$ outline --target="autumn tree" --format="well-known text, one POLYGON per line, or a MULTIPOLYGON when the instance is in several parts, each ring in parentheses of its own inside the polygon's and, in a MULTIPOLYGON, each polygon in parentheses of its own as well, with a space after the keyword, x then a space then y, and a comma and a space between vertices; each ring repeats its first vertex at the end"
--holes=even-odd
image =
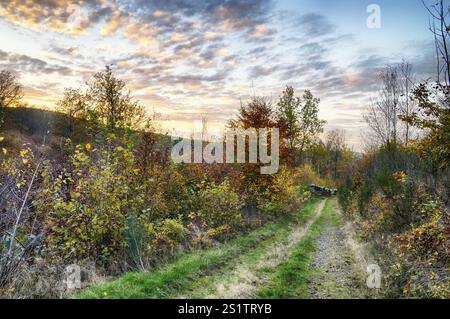
POLYGON ((337 130, 328 131, 324 140, 323 141, 319 139, 310 146, 307 151, 309 164, 313 166, 314 170, 318 173, 320 177, 332 181, 338 181, 340 177, 342 169, 346 164, 353 159, 352 151, 347 147, 345 139, 345 132, 341 130, 337 130))
POLYGON ((448 88, 438 83, 433 85, 425 83, 421 83, 413 92, 415 100, 417 101, 417 111, 407 116, 401 116, 401 119, 413 126, 426 131, 427 135, 417 143, 419 154, 423 156, 430 156, 437 165, 438 168, 446 168, 450 163, 450 93, 448 88))
POLYGON ((445 1, 440 0, 427 7, 429 13, 431 18, 430 29, 434 37, 436 54, 436 82, 432 84, 424 82, 415 87, 412 93, 417 106, 416 110, 408 114, 403 114, 399 117, 407 124, 418 128, 426 132, 426 136, 415 144, 416 148, 421 156, 431 157, 437 168, 447 168, 450 163, 450 62, 448 40, 450 37, 450 14, 449 7, 445 5, 445 1))
POLYGON ((3 121, 3 116, 5 108, 13 105, 17 103, 21 99, 22 95, 22 87, 19 83, 16 77, 13 73, 9 71, 4 70, 0 72, 0 127, 3 121))
POLYGON ((171 145, 170 136, 156 133, 156 129, 152 124, 153 119, 148 119, 146 124, 140 133, 140 139, 136 149, 136 163, 141 172, 144 176, 149 176, 153 173, 153 169, 157 166, 166 167, 169 162, 170 147, 171 145))
MULTIPOLYGON (((245 103, 241 103, 237 119, 230 120, 229 123, 230 128, 235 129, 241 129, 243 130, 254 129, 259 136, 259 129, 266 128, 271 128, 276 127, 276 122, 274 119, 273 109, 271 103, 268 99, 261 97, 253 97, 249 102, 245 103)), ((250 140, 248 142, 246 139, 246 152, 248 153, 250 140)), ((256 168, 254 164, 249 164, 250 167, 256 168)), ((259 143, 257 146, 259 153, 259 143)), ((249 157, 249 154, 246 154, 246 159, 248 155, 249 157)), ((235 143, 236 146, 236 140, 235 143)))
MULTIPOLYGON (((245 130, 253 128, 257 131, 261 128, 269 128, 276 127, 276 123, 274 117, 272 105, 268 99, 261 97, 254 97, 247 103, 241 103, 237 119, 229 121, 229 126, 234 129, 241 129, 245 130)), ((250 212, 255 210, 258 203, 272 183, 273 175, 269 174, 260 174, 260 167, 261 163, 246 163, 241 166, 242 178, 241 190, 246 206, 245 210, 250 212)), ((249 157, 248 151, 250 146, 247 143, 251 142, 246 140, 246 158, 249 157)))
MULTIPOLYGON (((274 118, 274 114, 271 102, 267 99, 262 97, 254 97, 247 103, 242 103, 239 110, 238 119, 229 121, 229 126, 234 129, 241 129, 245 130, 250 129, 254 129, 259 137, 259 130, 265 128, 273 128, 277 126, 277 124, 274 118)), ((259 153, 259 143, 257 146, 259 153)), ((250 149, 246 146, 246 150, 250 149)))
POLYGON ((267 128, 274 127, 275 123, 273 117, 273 109, 271 103, 266 98, 260 97, 254 97, 247 103, 241 103, 237 120, 231 120, 229 123, 231 127, 238 128, 246 129, 253 128, 257 129, 260 128, 267 128))
POLYGON ((279 100, 277 109, 275 113, 277 124, 281 132, 281 136, 285 143, 287 150, 286 154, 288 161, 291 165, 295 164, 295 154, 299 151, 301 159, 304 159, 306 150, 311 149, 319 133, 323 132, 323 127, 326 122, 319 119, 318 115, 320 99, 314 97, 310 91, 306 90, 301 98, 296 96, 293 88, 288 85, 279 100))
POLYGON ((322 177, 329 177, 330 175, 329 162, 330 164, 330 154, 324 142, 320 139, 307 148, 308 160, 309 164, 314 168, 314 171, 322 177))

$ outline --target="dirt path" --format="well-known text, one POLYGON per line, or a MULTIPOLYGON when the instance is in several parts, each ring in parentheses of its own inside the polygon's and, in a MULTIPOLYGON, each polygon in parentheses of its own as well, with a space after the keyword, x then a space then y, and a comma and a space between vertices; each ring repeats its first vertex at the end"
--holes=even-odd
POLYGON ((362 298, 374 297, 375 291, 367 288, 366 283, 367 274, 366 269, 367 265, 371 264, 373 259, 368 252, 367 248, 357 241, 354 231, 350 222, 344 223, 341 211, 336 202, 334 202, 335 221, 326 227, 319 238, 316 243, 316 252, 311 261, 310 268, 312 275, 309 281, 309 289, 310 297, 315 299, 362 298))
POLYGON ((267 269, 274 269, 281 263, 288 258, 291 252, 291 248, 306 234, 311 226, 321 214, 325 204, 326 200, 322 200, 317 207, 314 216, 305 224, 294 228, 290 233, 286 240, 272 244, 260 258, 254 263, 249 263, 243 262, 239 263, 229 272, 225 276, 221 276, 214 281, 213 286, 206 295, 201 296, 207 298, 254 298, 254 292, 264 284, 267 280, 267 269))

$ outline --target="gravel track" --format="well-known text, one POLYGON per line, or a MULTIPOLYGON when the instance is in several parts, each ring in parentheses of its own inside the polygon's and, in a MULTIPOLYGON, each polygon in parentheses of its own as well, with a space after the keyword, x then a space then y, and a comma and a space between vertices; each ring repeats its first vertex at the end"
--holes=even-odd
POLYGON ((350 224, 342 222, 342 213, 335 202, 335 212, 338 216, 339 221, 337 224, 327 225, 316 243, 316 252, 311 262, 310 268, 312 273, 309 283, 309 289, 310 297, 316 299, 353 299, 373 298, 375 291, 368 289, 366 285, 366 276, 365 269, 369 263, 370 257, 365 256, 365 249, 356 239, 350 224))

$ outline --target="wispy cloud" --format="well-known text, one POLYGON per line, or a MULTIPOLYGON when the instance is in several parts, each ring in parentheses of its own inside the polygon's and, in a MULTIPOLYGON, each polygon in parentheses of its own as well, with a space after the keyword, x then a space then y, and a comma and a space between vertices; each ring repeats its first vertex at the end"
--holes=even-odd
POLYGON ((61 75, 68 75, 72 74, 72 70, 65 66, 50 64, 45 61, 25 55, 7 52, 0 50, 0 68, 13 70, 17 72, 29 73, 38 74, 42 74, 57 73, 61 75))
MULTIPOLYGON (((348 128, 350 113, 359 117, 364 104, 377 90, 377 72, 384 65, 401 61, 404 53, 415 65, 418 77, 422 78, 433 72, 432 57, 428 43, 399 39, 406 47, 398 53, 391 48, 367 41, 363 44, 360 31, 346 27, 352 21, 334 16, 326 8, 328 2, 324 2, 324 10, 314 9, 303 2, 282 3, 272 0, 80 0, 71 2, 52 0, 39 1, 23 0, 0 0, 0 36, 10 32, 20 38, 13 42, 5 41, 0 52, 0 68, 12 69, 19 73, 27 89, 26 94, 36 102, 40 96, 47 103, 57 100, 65 86, 82 85, 93 72, 100 70, 107 64, 113 64, 120 77, 126 80, 134 95, 152 110, 156 107, 164 114, 165 121, 189 121, 202 114, 208 114, 217 121, 224 121, 235 113, 241 99, 256 94, 276 97, 286 84, 294 85, 298 92, 309 87, 322 101, 323 113, 331 124, 348 128)), ((365 8, 361 7, 361 29, 365 28, 365 8)), ((373 37, 365 31, 364 36, 373 37)))

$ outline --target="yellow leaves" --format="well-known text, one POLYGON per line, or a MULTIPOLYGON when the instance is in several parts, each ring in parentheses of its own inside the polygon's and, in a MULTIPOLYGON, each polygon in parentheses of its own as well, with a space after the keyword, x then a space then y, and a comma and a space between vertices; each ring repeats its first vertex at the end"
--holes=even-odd
POLYGON ((22 162, 25 166, 26 165, 30 162, 30 158, 32 157, 32 154, 30 154, 30 150, 28 149, 24 149, 20 151, 20 157, 22 158, 22 162))
POLYGON ((401 264, 397 262, 398 263, 395 263, 392 267, 393 270, 397 272, 400 272, 402 268, 401 264))
POLYGON ((392 175, 395 180, 400 183, 405 183, 407 180, 407 175, 406 173, 402 171, 398 171, 398 172, 393 173, 393 175, 392 175))
MULTIPOLYGON (((8 152, 6 148, 2 148, 2 152, 4 156, 5 155, 6 156, 8 152)), ((6 139, 2 136, 0 136, 0 143, 4 141, 6 139)))
POLYGON ((56 181, 51 181, 62 190, 70 189, 70 196, 64 191, 55 191, 59 205, 52 204, 52 214, 50 218, 55 225, 54 229, 55 234, 52 238, 52 249, 62 254, 66 259, 75 255, 80 258, 91 258, 100 256, 104 258, 122 249, 125 244, 123 235, 127 223, 125 210, 130 204, 129 194, 130 190, 123 170, 116 169, 118 164, 100 160, 99 164, 93 161, 87 149, 91 148, 91 152, 95 151, 93 145, 89 147, 84 144, 76 146, 70 160, 73 166, 72 170, 64 170, 57 175, 56 181), (70 241, 70 247, 66 249, 60 245, 70 241))
MULTIPOLYGON (((75 153, 72 158, 72 161, 74 165, 78 168, 79 166, 88 162, 89 161, 89 157, 82 151, 82 146, 80 145, 78 145, 76 149, 75 153)), ((90 144, 86 144, 88 145, 85 145, 85 148, 91 147, 90 144)))
POLYGON ((24 157, 29 154, 29 150, 27 149, 23 150, 20 151, 20 156, 23 157, 24 157))
POLYGON ((73 197, 78 199, 79 197, 80 199, 81 195, 79 192, 73 192, 72 195, 73 197))
POLYGON ((145 223, 144 226, 148 233, 152 234, 156 232, 155 231, 154 224, 152 223, 145 223))

